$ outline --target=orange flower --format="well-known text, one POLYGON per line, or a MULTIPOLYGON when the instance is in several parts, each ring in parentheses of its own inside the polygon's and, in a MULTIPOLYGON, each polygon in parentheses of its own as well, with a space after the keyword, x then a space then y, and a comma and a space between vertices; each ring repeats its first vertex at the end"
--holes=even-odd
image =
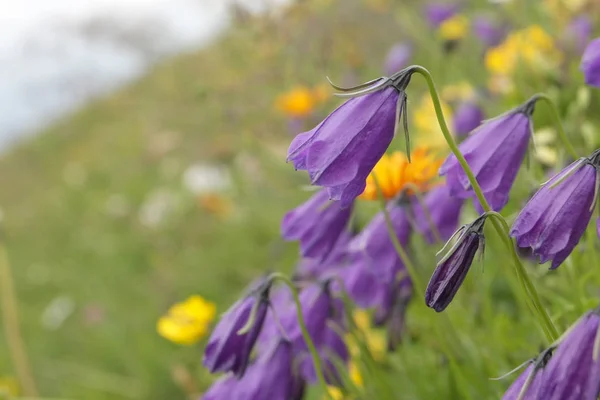
POLYGON ((376 165, 366 181, 366 187, 360 198, 368 200, 375 200, 379 197, 373 174, 376 176, 384 196, 387 199, 391 199, 397 196, 401 192, 405 190, 409 193, 413 192, 412 188, 416 187, 422 192, 429 189, 438 175, 438 170, 444 160, 437 158, 427 147, 421 147, 414 150, 411 156, 411 163, 409 163, 405 154, 401 152, 395 152, 391 154, 385 154, 376 165))

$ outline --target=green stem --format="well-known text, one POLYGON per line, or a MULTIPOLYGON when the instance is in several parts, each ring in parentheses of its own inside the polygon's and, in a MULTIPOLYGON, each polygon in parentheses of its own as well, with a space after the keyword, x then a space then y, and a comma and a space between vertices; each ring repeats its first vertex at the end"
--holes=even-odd
POLYGON ((558 135, 570 156, 575 160, 579 158, 577 152, 572 144, 568 138, 562 124, 558 110, 554 103, 547 94, 541 93, 536 95, 538 101, 543 101, 549 106, 551 110, 551 114, 557 129, 558 135))
POLYGON ((302 313, 302 308, 297 288, 291 280, 283 274, 277 273, 272 273, 269 278, 275 281, 279 281, 285 284, 290 290, 293 296, 296 307, 298 321, 301 332, 312 358, 314 365, 317 377, 324 390, 326 395, 330 400, 334 400, 329 392, 328 385, 324 376, 321 358, 311 337, 307 329, 306 322, 302 313))
MULTIPOLYGON (((455 156, 465 173, 476 196, 485 212, 492 211, 472 171, 450 132, 446 123, 441 106, 440 100, 432 77, 428 70, 421 66, 414 66, 413 71, 423 76, 427 83, 440 127, 445 138, 452 152, 455 156)), ((519 258, 513 245, 511 245, 513 255, 513 259, 518 276, 521 281, 528 297, 533 304, 538 315, 538 319, 543 323, 542 327, 545 332, 554 339, 558 336, 558 332, 541 303, 539 296, 519 258)), ((493 218, 492 222, 495 229, 505 243, 512 242, 509 233, 508 225, 503 230, 503 225, 499 222, 497 218, 493 218)))
POLYGON ((2 319, 9 350, 19 381, 23 388, 23 391, 26 396, 38 397, 35 381, 32 374, 20 328, 17 301, 14 288, 14 284, 10 264, 4 243, 0 243, 0 300, 2 311, 2 319))

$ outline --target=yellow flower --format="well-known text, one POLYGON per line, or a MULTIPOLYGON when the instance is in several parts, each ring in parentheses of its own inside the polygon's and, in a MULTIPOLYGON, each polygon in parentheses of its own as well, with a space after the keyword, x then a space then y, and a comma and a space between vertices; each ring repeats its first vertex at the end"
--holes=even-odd
MULTIPOLYGON (((419 146, 426 146, 435 150, 446 148, 447 145, 440 128, 432 101, 429 95, 424 95, 421 100, 420 103, 413 113, 412 119, 417 129, 416 136, 410 138, 419 146)), ((442 100, 441 107, 448 126, 453 126, 451 108, 442 100)))
POLYGON ((20 394, 19 387, 17 380, 9 376, 4 377, 0 377, 0 399, 7 399, 13 396, 17 396, 20 394))
POLYGON ((395 152, 391 154, 384 154, 371 173, 367 178, 364 192, 359 197, 366 200, 375 200, 379 197, 374 175, 375 175, 385 198, 390 199, 394 198, 405 189, 409 193, 413 192, 414 187, 418 188, 421 192, 428 190, 438 175, 438 170, 443 160, 436 157, 430 152, 428 148, 422 147, 415 150, 411 156, 411 163, 409 163, 404 153, 400 152, 395 152))
MULTIPOLYGON (((363 310, 356 310, 352 315, 358 330, 360 330, 366 341, 365 345, 375 360, 380 360, 384 358, 387 350, 387 344, 385 335, 383 331, 376 329, 374 329, 371 323, 369 314, 363 310)), ((348 346, 350 353, 353 357, 360 357, 360 349, 353 336, 349 334, 346 338, 346 342, 348 346)))
MULTIPOLYGON (((458 102, 470 100, 475 97, 475 91, 473 87, 468 81, 462 81, 457 83, 446 85, 442 90, 442 96, 445 101, 450 102, 458 102)), ((444 110, 444 114, 446 114, 446 110, 444 110)))
POLYGON ((186 301, 176 304, 171 307, 166 315, 160 318, 157 324, 157 330, 160 335, 169 340, 179 344, 190 345, 195 343, 207 334, 209 325, 215 317, 216 313, 216 308, 214 303, 207 301, 200 296, 195 295, 189 297, 186 301))
POLYGON ((451 40, 458 40, 463 38, 467 35, 469 27, 469 21, 464 15, 458 14, 446 20, 440 25, 438 33, 442 39, 450 41, 451 40))
POLYGON ((542 28, 538 25, 532 25, 530 27, 514 32, 507 36, 504 42, 495 47, 488 50, 485 57, 485 65, 489 72, 495 75, 510 76, 515 73, 519 64, 522 64, 534 72, 542 70, 550 70, 556 68, 561 60, 561 54, 550 35, 542 28))
POLYGON ((351 362, 349 366, 349 375, 350 379, 356 387, 362 387, 364 383, 363 382, 362 375, 359 369, 355 363, 351 362))
POLYGON ((276 107, 281 111, 290 117, 299 118, 305 117, 313 111, 315 104, 315 99, 313 93, 309 88, 298 86, 290 91, 279 96, 276 101, 276 107))
POLYGON ((334 386, 328 386, 327 389, 329 396, 323 396, 323 399, 327 400, 331 399, 336 400, 344 400, 344 396, 341 390, 338 388, 334 386))

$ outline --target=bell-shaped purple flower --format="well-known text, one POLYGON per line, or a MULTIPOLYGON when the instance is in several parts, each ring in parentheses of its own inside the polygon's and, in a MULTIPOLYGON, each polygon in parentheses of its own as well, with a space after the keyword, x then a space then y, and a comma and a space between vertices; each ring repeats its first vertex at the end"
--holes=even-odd
MULTIPOLYGON (((471 133, 459 146, 460 150, 471 168, 491 207, 495 211, 499 211, 508 203, 509 193, 526 154, 532 130, 532 123, 531 118, 537 98, 533 97, 523 105, 494 119, 486 121, 471 133)), ((461 198, 475 198, 474 192, 464 171, 452 153, 445 161, 440 169, 440 175, 446 175, 451 195, 461 198)), ((482 212, 479 202, 474 199, 474 203, 478 210, 482 212)))
POLYGON ((545 367, 551 359, 554 349, 555 348, 549 348, 540 354, 537 358, 530 361, 527 367, 508 389, 502 398, 502 400, 539 400, 544 399, 539 396, 541 385, 545 382, 548 375, 545 367))
MULTIPOLYGON (((335 323, 331 319, 326 326, 322 336, 322 340, 318 344, 318 352, 320 356, 324 375, 327 381, 332 384, 341 385, 341 379, 339 375, 338 366, 347 362, 349 358, 349 352, 339 329, 337 331, 331 325, 335 323)), ((317 376, 313 361, 308 353, 304 353, 304 357, 300 365, 301 374, 307 383, 313 384, 317 382, 317 376)))
POLYGON ((467 135, 481 124, 484 118, 483 110, 473 101, 466 101, 459 105, 454 115, 453 124, 454 122, 454 131, 456 135, 461 136, 467 135))
POLYGON ((379 309, 392 301, 390 299, 394 280, 386 280, 377 275, 369 266, 364 259, 360 259, 352 263, 344 268, 338 271, 338 275, 344 283, 344 288, 355 303, 362 308, 374 308, 379 309))
POLYGON ((568 256, 580 240, 587 227, 591 217, 597 195, 597 170, 600 159, 600 151, 596 151, 591 157, 581 159, 573 163, 543 185, 524 207, 519 214, 513 224, 510 235, 516 238, 518 247, 530 247, 541 263, 552 260, 551 269, 557 268, 568 256))
POLYGON ((451 196, 448 186, 444 184, 437 187, 428 192, 424 198, 424 204, 421 204, 416 197, 413 201, 413 209, 415 227, 418 232, 424 236, 428 243, 432 244, 436 242, 436 236, 433 232, 434 226, 440 236, 440 240, 445 241, 449 239, 458 227, 461 209, 464 201, 456 197, 451 196))
POLYGON ((479 15, 473 18, 473 31, 475 32, 475 36, 482 42, 485 47, 494 47, 501 43, 506 34, 506 29, 490 18, 484 15, 479 15))
POLYGON ((327 191, 323 189, 316 193, 306 202, 285 215, 281 224, 281 235, 286 240, 299 240, 302 256, 319 260, 326 259, 334 247, 340 236, 347 226, 352 212, 352 207, 342 208, 339 202, 330 201, 327 191))
POLYGON ((445 21, 450 18, 457 14, 460 9, 460 5, 456 4, 437 2, 426 4, 425 9, 425 15, 428 22, 432 27, 437 28, 445 21))
POLYGON ((404 337, 406 312, 409 304, 412 298, 413 290, 413 283, 407 275, 398 282, 393 284, 393 290, 391 290, 386 302, 375 310, 374 321, 375 325, 380 326, 387 324, 388 338, 388 350, 393 351, 400 345, 404 337))
POLYGON ((452 238, 440 252, 444 252, 447 247, 452 246, 445 254, 438 263, 433 273, 425 292, 425 298, 427 306, 434 309, 438 312, 443 311, 450 303, 462 284, 470 268, 474 258, 479 249, 484 247, 485 240, 483 234, 483 227, 487 216, 485 214, 477 218, 471 225, 461 227, 454 235, 458 237, 454 243, 452 238))
POLYGON ((591 38, 593 27, 592 21, 588 15, 581 15, 576 17, 570 22, 566 28, 565 36, 567 47, 575 49, 578 53, 582 53, 585 49, 591 38))
POLYGON ((598 340, 598 331, 600 323, 600 317, 597 310, 585 314, 560 342, 545 369, 545 377, 540 384, 539 393, 537 398, 546 400, 597 400, 600 393, 600 352, 598 340))
POLYGON ((393 46, 389 51, 385 59, 384 64, 384 70, 387 75, 392 75, 398 71, 408 66, 411 59, 413 50, 411 45, 407 43, 398 43, 393 46))
POLYGON ((253 284, 247 296, 235 303, 222 317, 212 333, 205 350, 203 364, 212 373, 232 371, 237 377, 243 376, 249 361, 251 352, 262 328, 269 304, 270 281, 263 280, 258 284, 253 284))
POLYGON ((238 379, 232 374, 228 374, 221 377, 213 383, 209 389, 202 395, 201 400, 229 400, 231 399, 230 395, 233 387, 234 389, 238 383, 238 379))
POLYGON ((323 260, 306 258, 301 260, 298 264, 296 270, 296 276, 306 279, 318 279, 323 278, 325 274, 342 266, 347 259, 347 249, 349 244, 353 237, 351 233, 347 230, 343 230, 328 256, 323 260))
POLYGON ((340 201, 342 207, 348 207, 355 198, 363 192, 366 186, 366 178, 385 152, 393 138, 399 117, 403 119, 403 124, 407 136, 406 103, 405 91, 414 70, 403 70, 388 78, 381 78, 352 89, 342 89, 340 96, 352 97, 335 110, 316 127, 310 131, 297 135, 289 147, 287 161, 292 161, 296 169, 307 170, 312 184, 326 187, 331 199, 340 201))
POLYGON ((583 54, 580 69, 584 73, 585 83, 591 86, 600 87, 600 38, 596 38, 588 44, 583 54))
POLYGON ((260 354, 252 365, 250 365, 247 372, 241 380, 231 389, 231 393, 227 400, 261 400, 265 399, 274 400, 287 400, 294 399, 298 378, 294 376, 293 365, 293 348, 291 342, 281 339, 272 343, 271 348, 260 354))
MULTIPOLYGON (((403 263, 396 251, 389 235, 383 212, 379 212, 368 224, 349 244, 348 250, 353 263, 361 263, 381 280, 385 280, 393 279, 399 270, 403 269, 403 263)), ((394 232, 399 240, 400 244, 404 247, 408 244, 411 230, 409 220, 403 207, 394 203, 388 204, 388 209, 394 232)))

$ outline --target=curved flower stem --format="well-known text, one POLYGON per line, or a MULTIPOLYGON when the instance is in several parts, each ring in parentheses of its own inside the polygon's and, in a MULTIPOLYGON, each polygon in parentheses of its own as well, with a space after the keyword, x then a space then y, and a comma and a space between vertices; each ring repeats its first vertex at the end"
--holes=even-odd
POLYGON ((559 137, 565 147, 567 151, 574 160, 576 160, 580 157, 574 147, 568 138, 562 124, 557 107, 547 94, 543 93, 536 94, 537 101, 542 100, 548 105, 551 110, 552 117, 556 126, 559 137))
POLYGON ((320 356, 312 339, 307 329, 306 322, 302 313, 302 308, 297 289, 293 282, 285 275, 278 273, 273 273, 268 278, 274 281, 279 281, 285 284, 290 290, 294 298, 295 306, 296 304, 297 317, 300 329, 305 342, 311 355, 317 377, 325 392, 325 394, 330 400, 334 400, 329 391, 328 386, 323 373, 323 368, 320 356))
POLYGON ((25 395, 33 397, 37 397, 37 391, 35 381, 32 374, 20 329, 17 303, 10 263, 8 257, 4 243, 0 241, 0 300, 2 311, 2 320, 9 349, 14 366, 19 380, 25 395))
MULTIPOLYGON (((445 138, 452 152, 455 156, 465 173, 476 196, 485 212, 490 212, 491 208, 484 195, 480 186, 466 160, 462 154, 449 130, 444 117, 439 97, 432 76, 426 68, 417 65, 412 68, 414 72, 423 76, 427 83, 440 127, 445 138)), ((519 258, 510 239, 508 225, 499 223, 498 218, 493 218, 492 222, 495 229, 505 243, 511 243, 513 258, 518 277, 522 282, 523 288, 526 289, 526 294, 534 306, 543 329, 547 334, 549 340, 553 341, 558 336, 558 332, 542 305, 538 294, 519 258)))

